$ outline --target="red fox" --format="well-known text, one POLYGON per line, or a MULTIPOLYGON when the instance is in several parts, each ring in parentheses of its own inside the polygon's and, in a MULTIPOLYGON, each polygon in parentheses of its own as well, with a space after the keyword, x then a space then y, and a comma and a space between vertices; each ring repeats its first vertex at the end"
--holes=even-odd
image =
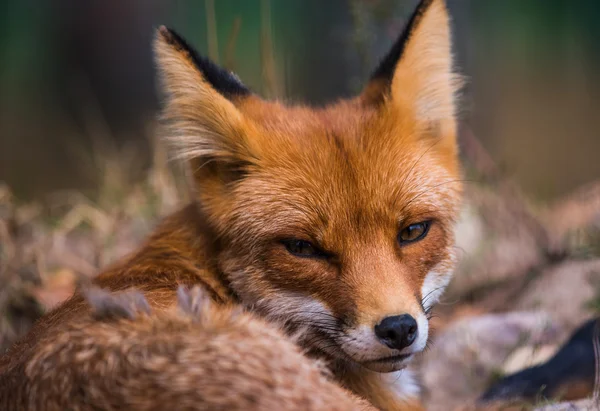
MULTIPOLYGON (((460 207, 461 185, 456 137, 455 94, 459 85, 452 64, 449 18, 444 0, 422 0, 389 54, 384 58, 360 95, 319 108, 286 105, 257 97, 235 76, 198 54, 174 31, 161 27, 156 35, 155 52, 167 101, 163 112, 168 140, 173 143, 177 157, 186 162, 193 191, 193 202, 163 221, 139 251, 95 277, 95 285, 113 291, 138 288, 154 310, 166 310, 175 304, 177 286, 202 286, 216 304, 237 305, 292 334, 302 330, 298 342, 310 355, 326 361, 338 384, 386 411, 419 409, 418 388, 405 367, 426 345, 429 337, 428 314, 449 282, 453 268, 453 228, 460 207)), ((29 335, 0 361, 0 373, 19 367, 25 352, 36 349, 37 341, 60 330, 62 324, 74 321, 89 309, 79 293, 40 320, 29 335)))

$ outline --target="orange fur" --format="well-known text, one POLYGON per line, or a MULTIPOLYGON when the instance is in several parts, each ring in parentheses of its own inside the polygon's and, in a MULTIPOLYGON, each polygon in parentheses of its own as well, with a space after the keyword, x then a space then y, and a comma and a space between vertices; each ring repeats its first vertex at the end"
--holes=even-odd
POLYGON ((92 312, 65 324, 60 333, 53 333, 40 340, 35 350, 29 352, 21 367, 0 377, 0 410, 43 411, 72 411, 115 410, 158 411, 173 408, 180 410, 315 410, 371 410, 370 406, 331 382, 322 366, 306 358, 296 346, 270 325, 250 315, 214 305, 197 287, 189 292, 180 288, 177 310, 151 312, 141 293, 133 291, 112 294, 92 289, 87 292, 92 312))
MULTIPOLYGON (((457 86, 452 70, 448 17, 443 0, 424 0, 412 24, 404 50, 389 79, 374 78, 360 96, 318 109, 265 101, 254 95, 227 96, 219 92, 197 68, 191 54, 167 29, 160 29, 154 45, 167 97, 164 116, 168 124, 167 138, 174 143, 177 157, 187 161, 195 194, 193 203, 165 220, 139 252, 97 276, 95 283, 113 291, 137 286, 153 307, 166 308, 173 304, 177 285, 201 284, 218 303, 239 305, 292 332, 303 330, 299 342, 312 354, 328 361, 340 384, 381 408, 405 410, 417 407, 417 391, 394 383, 403 380, 396 374, 383 378, 380 372, 402 372, 408 361, 383 362, 379 359, 398 353, 373 338, 373 327, 387 316, 410 314, 419 322, 419 340, 405 351, 411 356, 424 348, 427 338, 427 312, 449 280, 453 264, 453 226, 458 213, 461 189, 456 143, 454 94, 457 86), (325 252, 326 257, 304 258, 292 255, 281 242, 288 239, 307 240, 325 252), (401 247, 396 239, 404 227, 423 221, 432 221, 428 235, 419 241, 401 247)), ((57 325, 73 320, 87 308, 78 294, 60 308, 49 314, 11 355, 0 361, 0 371, 17 367, 23 352, 40 338, 54 333, 57 325)))

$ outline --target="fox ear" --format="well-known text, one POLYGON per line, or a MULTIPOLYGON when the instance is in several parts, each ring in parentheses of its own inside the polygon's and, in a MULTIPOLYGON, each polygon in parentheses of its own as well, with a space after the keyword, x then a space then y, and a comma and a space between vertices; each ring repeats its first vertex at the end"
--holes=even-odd
POLYGON ((174 31, 162 26, 158 29, 154 44, 155 55, 161 78, 163 90, 166 95, 166 104, 162 115, 171 133, 166 137, 174 145, 176 156, 200 165, 215 161, 235 162, 246 161, 250 155, 246 137, 243 131, 244 118, 234 103, 252 94, 235 75, 219 67, 207 59, 199 55, 174 31))
POLYGON ((449 17, 444 0, 422 0, 402 33, 388 54, 375 71, 363 95, 367 101, 385 101, 413 113, 418 121, 433 122, 449 120, 454 124, 455 108, 455 93, 459 85, 458 77, 452 73, 452 56, 449 17))

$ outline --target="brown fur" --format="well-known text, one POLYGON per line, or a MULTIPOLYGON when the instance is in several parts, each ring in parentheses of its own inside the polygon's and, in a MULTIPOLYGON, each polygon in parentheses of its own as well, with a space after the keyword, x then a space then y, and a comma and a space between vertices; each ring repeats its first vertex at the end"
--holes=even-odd
POLYGON ((93 312, 61 327, 61 331, 42 339, 18 369, 0 377, 0 410, 72 410, 76 411, 99 410, 223 410, 365 410, 370 408, 364 401, 356 399, 326 378, 323 367, 305 357, 296 346, 273 327, 247 314, 217 307, 197 288, 189 292, 181 289, 178 310, 150 312, 142 294, 136 291, 114 294, 92 289, 87 296, 93 312))
MULTIPOLYGON (((165 220, 140 251, 97 276, 95 284, 114 291, 135 287, 142 291, 152 308, 169 309, 174 303, 177 286, 201 284, 216 302, 242 306, 271 321, 285 326, 288 331, 305 329, 299 343, 329 362, 340 383, 384 410, 417 408, 415 393, 403 394, 392 378, 384 378, 379 372, 399 371, 407 365, 405 361, 378 363, 394 353, 372 336, 374 326, 386 316, 408 314, 420 319, 421 346, 409 356, 423 349, 427 330, 426 313, 448 282, 453 264, 453 225, 458 213, 461 188, 456 144, 454 108, 455 78, 452 73, 448 17, 443 0, 424 0, 390 80, 374 79, 359 97, 317 109, 267 102, 254 95, 226 97, 212 86, 195 65, 189 53, 166 28, 159 31, 155 47, 167 99, 164 115, 170 127, 168 138, 175 144, 178 156, 188 162, 195 202, 165 220), (290 254, 282 243, 286 238, 309 241, 328 253, 326 258, 303 258, 290 254), (423 221, 432 221, 428 236, 417 242, 401 247, 396 238, 403 227, 423 221)), ((79 294, 40 321, 30 335, 0 362, 0 372, 19 368, 40 339, 56 337, 59 328, 85 314, 87 306, 79 294)))

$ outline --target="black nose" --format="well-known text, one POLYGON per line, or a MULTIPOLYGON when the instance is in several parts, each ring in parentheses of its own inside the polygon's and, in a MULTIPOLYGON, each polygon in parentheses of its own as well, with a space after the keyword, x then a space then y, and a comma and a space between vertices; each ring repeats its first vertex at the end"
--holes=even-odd
POLYGON ((375 335, 388 347, 400 350, 409 346, 413 343, 417 335, 418 326, 416 320, 411 316, 405 313, 404 315, 394 316, 384 318, 379 324, 375 326, 375 335))

